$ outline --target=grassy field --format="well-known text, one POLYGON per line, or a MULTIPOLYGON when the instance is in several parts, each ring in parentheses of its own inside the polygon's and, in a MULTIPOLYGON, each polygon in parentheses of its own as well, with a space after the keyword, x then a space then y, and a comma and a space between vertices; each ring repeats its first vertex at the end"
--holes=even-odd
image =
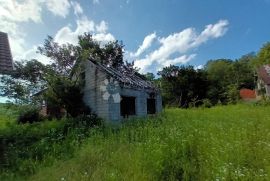
POLYGON ((131 180, 270 180, 270 107, 258 107, 238 105, 234 106, 217 107, 210 109, 197 109, 191 110, 167 109, 162 117, 157 120, 141 121, 131 124, 126 124, 118 130, 112 131, 108 131, 106 136, 97 132, 87 142, 76 154, 75 158, 65 161, 59 161, 51 167, 41 169, 29 179, 32 180, 131 180))
MULTIPOLYGON (((76 149, 72 157, 67 159, 60 159, 53 158, 48 155, 36 168, 34 172, 21 179, 31 180, 35 181, 40 180, 131 180, 246 180, 270 180, 270 107, 265 107, 249 105, 235 105, 233 106, 223 106, 206 109, 166 109, 163 115, 156 118, 150 118, 126 123, 119 127, 106 127, 102 129, 93 129, 89 138, 84 141, 82 145, 76 149), (45 163, 53 159, 55 159, 52 165, 45 163)), ((17 177, 9 177, 14 178, 21 180, 17 177)))
POLYGON ((0 129, 3 128, 5 128, 7 124, 12 123, 14 123, 16 119, 17 115, 17 112, 13 110, 13 111, 9 109, 8 109, 3 105, 5 104, 0 104, 0 129))

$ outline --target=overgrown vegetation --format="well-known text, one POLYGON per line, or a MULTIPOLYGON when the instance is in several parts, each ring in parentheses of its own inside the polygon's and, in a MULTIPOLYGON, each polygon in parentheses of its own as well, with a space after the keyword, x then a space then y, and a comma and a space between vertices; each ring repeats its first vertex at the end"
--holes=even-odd
POLYGON ((158 72, 160 76, 157 80, 151 72, 141 76, 132 63, 123 63, 123 46, 121 42, 115 41, 102 46, 93 40, 91 34, 85 34, 79 37, 78 45, 58 45, 50 36, 46 39, 44 45, 38 49, 40 53, 52 59, 53 63, 46 66, 35 60, 19 62, 15 64, 16 70, 11 76, 1 76, 0 94, 13 99, 16 104, 0 105, 0 180, 87 180, 91 179, 104 180, 251 180, 269 180, 270 166, 270 137, 269 133, 270 123, 269 100, 262 100, 254 104, 221 106, 222 105, 235 104, 239 102, 239 89, 244 88, 254 89, 255 85, 254 74, 256 68, 269 62, 269 43, 265 44, 258 54, 248 54, 235 61, 227 59, 210 60, 202 69, 196 69, 191 66, 180 66, 171 65, 158 72), (84 105, 82 99, 83 95, 82 88, 84 84, 80 73, 84 71, 83 63, 89 58, 99 63, 118 68, 125 66, 142 78, 156 83, 162 91, 164 105, 178 107, 166 109, 164 114, 157 117, 131 120, 119 125, 107 125, 94 115, 89 108, 84 105), (67 112, 67 117, 55 121, 54 117, 61 118, 56 114, 51 113, 50 121, 40 116, 37 107, 31 105, 37 105, 42 100, 46 100, 48 105, 58 110, 64 108, 67 112), (176 109, 180 107, 193 109, 176 109))
POLYGON ((23 125, 23 131, 13 128, 12 134, 15 141, 14 151, 10 158, 17 158, 0 176, 1 180, 104 180, 269 180, 270 166, 270 137, 269 133, 270 127, 270 117, 269 106, 259 106, 251 104, 251 105, 220 106, 208 109, 203 108, 197 109, 166 109, 164 114, 158 117, 140 120, 133 120, 117 127, 105 126, 88 130, 84 126, 71 126, 69 131, 66 135, 61 131, 67 126, 62 122, 54 122, 38 123, 30 125, 23 125), (35 138, 35 144, 29 145, 24 143, 30 140, 27 136, 35 138), (23 142, 24 146, 19 147, 23 142))
MULTIPOLYGON (((61 120, 57 120, 38 122, 28 122, 29 115, 24 118, 29 124, 24 124, 8 124, 5 128, 0 130, 0 171, 1 173, 0 180, 12 179, 28 176, 36 172, 40 165, 50 165, 59 159, 64 159, 71 158, 74 152, 78 149, 85 139, 89 137, 92 133, 91 130, 95 127, 102 127, 102 121, 94 115, 89 116, 82 116, 75 118, 66 118, 61 120)), ((31 110, 29 114, 35 110, 31 110)))
POLYGON ((164 68, 158 74, 162 77, 156 80, 162 91, 163 100, 165 105, 180 107, 184 108, 202 106, 207 100, 208 105, 227 104, 236 104, 239 100, 239 90, 242 88, 254 89, 256 81, 254 75, 256 68, 252 64, 255 58, 255 54, 248 54, 235 61, 228 59, 209 60, 203 69, 195 70, 193 66, 180 66, 180 67, 172 65, 164 68))
POLYGON ((81 74, 84 70, 84 62, 90 59, 96 62, 117 68, 124 66, 133 69, 133 63, 124 63, 123 56, 123 46, 121 42, 115 41, 102 45, 93 39, 91 34, 87 33, 78 37, 78 45, 66 44, 62 45, 54 41, 52 37, 48 36, 43 45, 37 48, 39 53, 48 57, 52 61, 51 64, 45 65, 36 60, 15 62, 15 71, 10 75, 0 76, 0 96, 5 96, 14 100, 15 103, 20 105, 41 103, 42 100, 46 100, 48 105, 52 105, 57 109, 64 108, 69 116, 76 117, 82 114, 89 110, 84 104, 82 99, 83 95, 82 89, 84 82, 81 77, 81 74))

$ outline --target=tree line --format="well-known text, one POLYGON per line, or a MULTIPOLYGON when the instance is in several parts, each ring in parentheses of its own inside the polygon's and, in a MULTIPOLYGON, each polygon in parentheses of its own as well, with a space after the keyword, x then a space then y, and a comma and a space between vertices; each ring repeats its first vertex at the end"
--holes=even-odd
POLYGON ((235 60, 227 59, 223 59, 209 60, 202 69, 196 69, 192 66, 180 66, 172 65, 165 67, 157 74, 161 77, 155 78, 154 74, 150 73, 145 74, 148 80, 154 81, 160 88, 162 92, 163 102, 164 105, 180 107, 184 108, 200 106, 202 105, 209 107, 218 104, 231 104, 236 103, 239 99, 239 89, 245 88, 254 90, 256 85, 256 76, 258 67, 266 64, 270 64, 270 43, 265 43, 256 55, 256 53, 249 53, 235 60))
POLYGON ((203 69, 196 69, 192 66, 181 66, 171 65, 162 69, 158 74, 157 79, 153 73, 139 74, 139 69, 135 67, 133 63, 124 62, 123 42, 115 41, 102 45, 94 40, 91 34, 86 33, 78 37, 78 45, 67 44, 61 45, 55 42, 52 37, 48 36, 43 45, 37 48, 39 53, 48 57, 51 59, 51 64, 45 65, 37 60, 27 60, 15 62, 15 71, 10 75, 1 76, 0 95, 8 97, 18 104, 34 104, 41 99, 33 96, 43 90, 47 90, 42 95, 51 106, 60 107, 64 107, 70 115, 74 117, 86 109, 82 100, 83 95, 82 91, 83 81, 78 73, 84 69, 82 62, 91 59, 100 63, 117 68, 124 66, 128 67, 146 80, 152 81, 161 89, 164 105, 175 106, 184 108, 203 105, 210 106, 210 105, 236 103, 239 98, 239 89, 244 88, 255 89, 255 83, 254 75, 259 66, 270 63, 270 43, 265 43, 258 53, 249 53, 236 60, 226 59, 209 60, 205 65, 203 69))

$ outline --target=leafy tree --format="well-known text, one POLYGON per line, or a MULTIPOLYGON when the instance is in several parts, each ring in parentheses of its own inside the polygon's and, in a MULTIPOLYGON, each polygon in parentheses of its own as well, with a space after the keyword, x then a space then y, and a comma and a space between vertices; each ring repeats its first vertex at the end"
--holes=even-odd
POLYGON ((243 56, 239 59, 234 61, 228 59, 224 59, 212 60, 208 61, 205 67, 208 75, 208 79, 210 83, 208 90, 208 97, 215 105, 219 101, 225 104, 228 103, 235 103, 239 98, 239 90, 242 88, 247 88, 254 89, 255 85, 254 80, 254 70, 252 66, 252 62, 254 58, 254 54, 248 54, 243 56))
POLYGON ((164 67, 163 70, 158 72, 161 77, 161 85, 163 100, 166 103, 164 104, 175 105, 179 107, 183 107, 196 106, 202 104, 202 99, 206 98, 206 93, 208 85, 207 77, 204 70, 195 70, 193 66, 183 66, 179 67, 177 66, 171 65, 168 67, 164 67))
POLYGON ((124 46, 123 46, 122 42, 117 41, 110 42, 102 46, 96 41, 93 38, 91 34, 86 33, 83 35, 79 36, 79 44, 78 49, 80 52, 80 56, 78 56, 82 59, 86 59, 90 58, 94 61, 96 61, 103 64, 117 68, 122 66, 123 64, 124 66, 123 55, 123 50, 124 46))
POLYGON ((44 88, 46 83, 45 79, 47 67, 41 63, 36 60, 29 60, 31 61, 27 61, 15 62, 14 67, 15 67, 15 71, 10 75, 5 75, 1 77, 0 91, 0 95, 3 96, 7 97, 14 100, 16 104, 22 104, 29 103, 31 99, 30 98, 33 94, 40 90, 44 88))
POLYGON ((205 67, 206 73, 207 71, 207 77, 210 83, 210 84, 209 88, 207 92, 207 96, 211 101, 214 104, 218 103, 220 100, 223 104, 228 102, 227 93, 226 95, 227 87, 227 86, 233 84, 234 79, 232 79, 233 73, 233 61, 228 59, 219 59, 217 60, 212 60, 208 61, 205 67))
POLYGON ((270 42, 268 42, 264 44, 258 53, 256 58, 253 61, 253 65, 257 68, 263 65, 270 64, 270 42))
POLYGON ((75 117, 80 114, 86 109, 83 103, 83 96, 82 89, 83 83, 80 72, 84 69, 83 65, 83 61, 87 61, 89 58, 93 61, 117 68, 119 68, 124 65, 123 60, 123 46, 121 42, 119 43, 118 41, 110 42, 102 46, 92 38, 92 35, 86 33, 83 35, 78 37, 79 41, 77 46, 69 44, 63 45, 59 45, 58 43, 54 42, 52 37, 49 37, 45 40, 44 45, 38 48, 39 52, 44 55, 52 59, 53 62, 50 69, 48 69, 47 84, 46 99, 51 104, 58 105, 65 108, 69 114, 73 117, 75 117))
POLYGON ((155 77, 156 76, 152 73, 148 72, 145 74, 144 73, 144 78, 145 76, 146 80, 150 81, 154 81, 155 77))
POLYGON ((254 75, 255 71, 256 71, 252 65, 252 63, 255 58, 256 57, 254 53, 250 53, 248 54, 243 56, 239 59, 233 62, 233 80, 235 80, 234 84, 235 83, 237 85, 238 89, 245 88, 253 89, 255 88, 255 84, 254 75))
MULTIPOLYGON (((82 99, 83 95, 82 90, 83 82, 80 73, 84 68, 82 62, 88 60, 89 58, 98 63, 100 63, 117 68, 121 68, 124 64, 123 59, 123 47, 122 42, 115 41, 102 45, 95 41, 89 33, 86 33, 78 37, 78 45, 66 44, 61 45, 54 41, 52 37, 48 36, 43 45, 43 46, 38 47, 38 52, 46 56, 52 60, 51 64, 46 66, 36 60, 20 62, 15 63, 16 72, 10 76, 6 76, 2 77, 1 91, 1 95, 7 96, 15 99, 16 103, 28 103, 34 100, 30 99, 31 95, 46 88, 46 92, 41 96, 46 99, 50 105, 54 105, 57 107, 64 107, 70 115, 74 117, 81 113, 85 108, 82 99)), ((125 66, 129 68, 133 68, 133 63, 127 63, 125 66)))

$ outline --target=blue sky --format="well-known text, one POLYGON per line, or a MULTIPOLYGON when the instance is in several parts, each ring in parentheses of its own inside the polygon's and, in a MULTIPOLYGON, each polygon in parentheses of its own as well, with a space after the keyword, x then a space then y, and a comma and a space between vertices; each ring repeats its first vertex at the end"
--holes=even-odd
POLYGON ((35 58, 45 63, 50 62, 47 58, 40 55, 36 54, 36 46, 42 44, 47 35, 53 36, 58 43, 77 43, 76 37, 84 32, 89 32, 93 34, 94 38, 102 43, 117 39, 122 40, 125 46, 125 58, 129 61, 134 60, 137 67, 141 68, 141 72, 155 72, 165 66, 171 64, 175 64, 179 65, 186 64, 197 66, 204 65, 209 59, 226 58, 235 59, 240 57, 245 54, 256 51, 266 42, 270 40, 270 10, 270 0, 174 0, 76 0, 0 0, 0 31, 8 32, 13 55, 15 60, 35 58))

